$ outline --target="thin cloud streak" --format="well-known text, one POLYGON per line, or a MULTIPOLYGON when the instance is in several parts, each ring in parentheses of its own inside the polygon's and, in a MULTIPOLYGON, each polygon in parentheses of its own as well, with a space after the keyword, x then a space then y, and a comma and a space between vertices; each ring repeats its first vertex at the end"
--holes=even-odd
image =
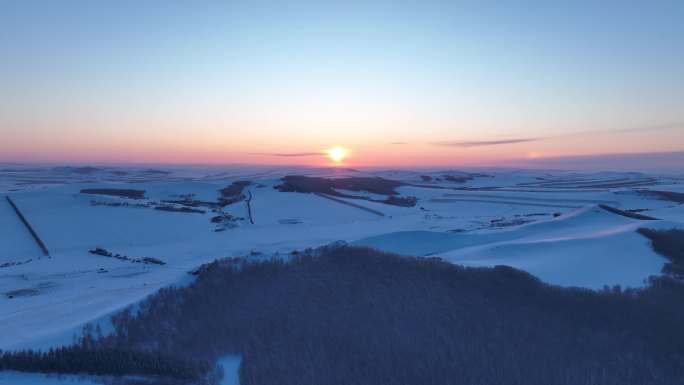
POLYGON ((669 129, 684 128, 684 122, 674 122, 653 126, 645 127, 631 128, 619 130, 618 132, 633 132, 654 131, 665 130, 669 129))
POLYGON ((300 157, 317 156, 321 156, 326 155, 322 152, 301 152, 297 153, 272 153, 262 154, 264 155, 282 157, 300 157))
POLYGON ((511 144, 563 138, 596 134, 615 133, 630 133, 656 131, 675 129, 684 129, 684 122, 672 122, 672 123, 643 127, 630 128, 614 130, 604 129, 585 131, 547 137, 529 138, 519 138, 499 140, 465 141, 449 141, 433 142, 430 144, 441 146, 449 146, 466 148, 475 147, 499 145, 511 144))
POLYGON ((520 143, 525 142, 529 142, 541 140, 547 138, 520 138, 518 139, 497 140, 481 141, 452 141, 434 142, 431 144, 442 146, 448 146, 468 148, 473 147, 489 146, 498 145, 520 143))
POLYGON ((674 129, 684 129, 684 122, 672 122, 663 124, 650 126, 640 127, 636 127, 613 130, 609 129, 599 129, 595 130, 583 131, 550 137, 548 139, 562 138, 595 134, 616 133, 632 133, 643 132, 658 131, 674 129))

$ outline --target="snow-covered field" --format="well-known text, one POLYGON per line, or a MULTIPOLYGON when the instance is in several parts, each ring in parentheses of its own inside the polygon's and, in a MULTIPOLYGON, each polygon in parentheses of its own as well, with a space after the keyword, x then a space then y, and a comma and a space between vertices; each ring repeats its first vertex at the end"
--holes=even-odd
MULTIPOLYGON (((523 269, 552 284, 600 288, 605 285, 642 286, 646 277, 659 273, 665 260, 651 250, 648 240, 635 232, 638 227, 684 227, 684 205, 637 193, 641 190, 684 192, 684 175, 653 175, 619 172, 592 173, 524 170, 410 171, 245 167, 34 167, 0 164, 0 349, 43 348, 68 343, 86 322, 105 321, 110 313, 140 300, 163 286, 187 283, 193 277, 187 273, 202 264, 223 257, 267 258, 340 240, 409 255, 439 257, 452 262, 477 266, 508 265, 523 269), (416 207, 400 207, 361 199, 339 198, 383 213, 383 216, 313 194, 276 191, 283 176, 293 174, 323 177, 381 177, 406 183, 397 189, 401 197, 418 197, 416 207), (219 190, 238 180, 250 180, 252 224, 244 200, 223 207, 201 206, 205 213, 172 212, 153 209, 161 200, 192 200, 216 203, 219 190), (100 188, 145 190, 145 200, 79 193, 81 189, 100 188), (11 196, 51 253, 47 258, 9 205, 4 196, 11 196), (599 203, 661 219, 650 221, 628 218, 599 208, 599 203), (89 253, 96 247, 130 258, 125 260, 89 253), (242 218, 222 225, 209 220, 218 215, 242 218), (145 257, 157 258, 166 264, 134 262, 145 257)), ((344 190, 338 192, 380 200, 382 195, 344 190)), ((2 373, 1 382, 13 375, 2 373)))
POLYGON ((87 376, 65 375, 49 375, 37 373, 24 373, 18 372, 0 371, 0 384, 25 385, 63 385, 67 384, 80 385, 94 385, 102 383, 100 382, 95 382, 87 376))

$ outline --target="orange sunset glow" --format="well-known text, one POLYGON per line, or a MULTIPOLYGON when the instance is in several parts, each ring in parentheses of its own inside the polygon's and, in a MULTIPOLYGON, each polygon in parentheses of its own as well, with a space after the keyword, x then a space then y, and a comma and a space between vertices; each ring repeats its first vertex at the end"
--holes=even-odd
POLYGON ((684 385, 684 0, 0 0, 0 384, 35 385, 269 385, 273 384, 684 385))
POLYGON ((326 150, 327 156, 333 161, 338 163, 342 161, 346 158, 348 157, 348 150, 344 148, 338 147, 333 147, 333 148, 326 150))
MULTIPOLYGON (((356 167, 500 165, 548 158, 650 153, 684 152, 684 86, 681 30, 652 15, 640 14, 639 23, 646 27, 638 33, 617 19, 609 8, 577 13, 543 33, 548 15, 507 17, 519 11, 509 4, 497 11, 451 5, 426 13, 418 6, 382 8, 340 4, 317 8, 302 7, 287 18, 288 7, 276 6, 277 12, 266 12, 251 4, 233 11, 216 4, 178 5, 178 18, 157 19, 151 8, 132 13, 121 7, 83 2, 80 13, 64 13, 56 3, 34 8, 8 7, 1 13, 0 44, 5 54, 0 65, 0 135, 0 162, 84 162, 303 165, 312 166, 343 165, 356 167), (344 143, 349 150, 328 150, 337 143, 344 143), (642 63, 640 49, 648 50, 648 62, 642 63), (241 22, 250 15, 259 15, 252 24, 241 22), (497 31, 486 27, 490 23, 506 25, 497 31), (98 21, 119 20, 115 25, 98 21)), ((625 21, 634 16, 624 9, 625 21)))

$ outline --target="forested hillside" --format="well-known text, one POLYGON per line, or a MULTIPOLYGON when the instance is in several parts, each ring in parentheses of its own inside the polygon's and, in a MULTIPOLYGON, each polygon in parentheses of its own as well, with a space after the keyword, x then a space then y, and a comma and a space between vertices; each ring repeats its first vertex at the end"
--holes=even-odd
MULTIPOLYGON (((344 247, 315 256, 305 253, 287 262, 280 260, 253 263, 215 262, 203 268, 196 282, 188 287, 164 289, 142 303, 137 314, 125 310, 114 317, 116 335, 105 338, 87 336, 84 340, 90 350, 107 349, 152 352, 186 362, 200 357, 213 362, 219 356, 230 354, 241 355, 240 384, 565 384, 681 384, 684 380, 684 327, 684 285, 669 278, 653 278, 650 288, 643 290, 608 289, 599 292, 548 286, 529 274, 508 267, 468 268, 436 260, 403 257, 364 248, 344 247)), ((14 355, 4 355, 4 366, 22 369, 11 362, 14 355)), ((34 355, 33 371, 46 359, 34 355)), ((210 370, 192 372, 199 377, 210 375, 210 370)), ((43 370, 57 371, 61 369, 44 364, 43 370)), ((98 372, 82 365, 82 371, 98 372)))

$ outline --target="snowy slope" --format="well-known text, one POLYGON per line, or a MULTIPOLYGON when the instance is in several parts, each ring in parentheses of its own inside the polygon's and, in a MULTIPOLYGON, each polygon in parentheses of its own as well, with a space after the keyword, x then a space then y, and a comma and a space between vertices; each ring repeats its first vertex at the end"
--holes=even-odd
MULTIPOLYGON (((640 227, 662 224, 637 220, 610 213, 595 206, 588 206, 559 217, 509 228, 498 232, 488 232, 480 234, 458 234, 439 232, 415 231, 391 233, 359 240, 354 243, 399 253, 418 256, 435 255, 455 263, 480 266, 508 265, 525 270, 550 283, 566 286, 579 286, 599 289, 605 285, 643 286, 648 275, 658 275, 666 260, 651 249, 648 240, 635 232, 640 227)), ((673 227, 671 222, 666 228, 673 227)))
POLYGON ((87 376, 63 375, 47 375, 39 373, 26 373, 18 372, 0 371, 0 384, 15 385, 94 385, 103 383, 101 382, 95 382, 95 380, 87 376))
POLYGON ((151 294, 163 286, 186 283, 193 278, 186 272, 217 258, 262 253, 253 258, 267 258, 340 240, 410 255, 436 255, 453 262, 481 266, 505 264, 524 269, 553 284, 599 288, 606 284, 641 286, 645 277, 659 272, 664 260, 650 249, 647 240, 633 231, 640 226, 664 227, 684 226, 683 205, 637 195, 635 188, 684 192, 684 180, 634 173, 590 173, 488 169, 484 170, 355 170, 327 168, 212 167, 154 167, 144 166, 122 167, 98 166, 91 168, 12 167, 12 171, 0 172, 0 263, 31 261, 0 268, 0 349, 43 348, 69 342, 86 321, 106 322, 108 315, 151 294), (284 175, 293 174, 328 177, 365 176, 389 178, 411 184, 397 189, 400 195, 418 197, 418 205, 408 208, 355 199, 341 199, 381 212, 382 216, 312 194, 286 193, 273 189, 284 175), (253 224, 239 219, 232 227, 218 233, 210 218, 220 213, 247 218, 247 206, 244 200, 220 209, 206 208, 206 214, 167 212, 144 208, 92 206, 90 201, 146 203, 192 194, 195 200, 216 201, 220 189, 237 180, 251 180, 253 224), (4 200, 4 194, 10 194, 51 251, 51 258, 45 258, 4 200), (145 190, 146 199, 140 201, 79 193, 82 188, 128 188, 145 190), (635 220, 597 209, 596 203, 606 203, 624 210, 637 209, 664 220, 649 222, 635 220), (163 260, 165 265, 135 263, 89 253, 95 246, 136 259, 151 257, 163 260), (466 178, 462 183, 445 180, 444 175, 466 178))

